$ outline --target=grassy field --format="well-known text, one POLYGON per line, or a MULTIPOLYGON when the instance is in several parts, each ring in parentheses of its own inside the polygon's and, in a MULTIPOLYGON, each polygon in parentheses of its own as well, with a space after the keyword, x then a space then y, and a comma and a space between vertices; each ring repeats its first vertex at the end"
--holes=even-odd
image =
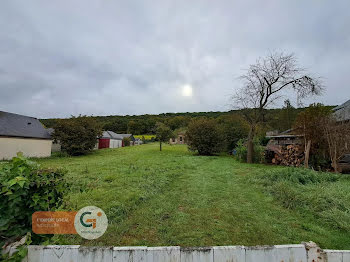
POLYGON ((106 212, 110 223, 106 233, 101 238, 92 241, 84 240, 77 235, 54 236, 53 243, 92 245, 146 245, 150 246, 167 245, 195 246, 218 245, 262 245, 292 243, 298 243, 311 240, 320 244, 322 248, 350 249, 349 213, 350 203, 349 189, 350 185, 349 180, 338 176, 328 175, 323 179, 322 175, 306 175, 307 181, 295 179, 292 169, 262 165, 251 165, 239 163, 229 156, 197 156, 187 150, 186 146, 177 145, 173 146, 165 145, 161 153, 158 144, 149 144, 140 146, 99 150, 87 156, 43 159, 37 161, 46 166, 64 167, 68 170, 67 180, 73 185, 65 200, 67 209, 76 210, 88 205, 98 206, 106 212), (280 173, 287 175, 275 176, 280 173), (336 223, 338 217, 341 223, 336 223))

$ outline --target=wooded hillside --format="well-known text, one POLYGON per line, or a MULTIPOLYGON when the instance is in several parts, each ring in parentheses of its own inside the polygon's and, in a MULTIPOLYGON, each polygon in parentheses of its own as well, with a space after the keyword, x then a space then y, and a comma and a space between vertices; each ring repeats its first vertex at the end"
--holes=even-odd
MULTIPOLYGON (((91 116, 102 124, 104 130, 110 130, 119 133, 131 133, 136 135, 147 134, 155 134, 155 126, 156 122, 162 122, 169 126, 173 130, 183 127, 186 127, 193 118, 204 117, 215 118, 221 123, 230 122, 230 119, 233 115, 240 116, 240 110, 233 110, 225 112, 195 112, 173 113, 164 113, 156 115, 155 114, 135 115, 127 115, 123 116, 119 115, 101 116, 91 116)), ((269 130, 277 130, 282 131, 291 128, 297 114, 305 108, 295 108, 286 102, 284 108, 266 110, 266 113, 264 119, 264 129, 269 130)), ((57 119, 51 118, 53 119, 41 119, 40 121, 47 127, 53 127, 57 119)), ((332 108, 334 106, 328 106, 332 108)))

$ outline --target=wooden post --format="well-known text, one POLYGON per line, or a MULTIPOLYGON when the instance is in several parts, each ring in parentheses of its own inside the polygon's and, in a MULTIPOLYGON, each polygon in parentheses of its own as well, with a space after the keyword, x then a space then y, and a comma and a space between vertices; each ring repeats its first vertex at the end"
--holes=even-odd
POLYGON ((305 168, 308 168, 309 166, 309 157, 311 145, 311 140, 308 140, 307 145, 305 151, 305 168))

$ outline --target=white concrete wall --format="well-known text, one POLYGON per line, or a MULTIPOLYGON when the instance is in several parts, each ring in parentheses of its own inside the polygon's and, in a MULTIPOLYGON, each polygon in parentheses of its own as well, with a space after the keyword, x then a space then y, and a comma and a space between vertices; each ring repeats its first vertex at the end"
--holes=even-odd
POLYGON ((50 261, 54 262, 58 261, 93 262, 101 261, 116 262, 266 262, 327 262, 350 262, 350 251, 327 250, 323 251, 315 245, 310 247, 306 244, 299 245, 256 246, 255 247, 235 246, 202 247, 194 248, 181 248, 177 246, 171 247, 93 247, 67 246, 29 246, 28 251, 28 257, 23 261, 32 262, 50 261))
POLYGON ((323 250, 324 253, 326 258, 328 259, 324 261, 331 262, 350 262, 350 250, 323 250))
POLYGON ((0 137, 0 160, 8 160, 15 156, 16 156, 17 152, 23 152, 24 156, 31 157, 46 157, 51 156, 51 151, 52 141, 44 139, 20 138, 4 137, 0 137))

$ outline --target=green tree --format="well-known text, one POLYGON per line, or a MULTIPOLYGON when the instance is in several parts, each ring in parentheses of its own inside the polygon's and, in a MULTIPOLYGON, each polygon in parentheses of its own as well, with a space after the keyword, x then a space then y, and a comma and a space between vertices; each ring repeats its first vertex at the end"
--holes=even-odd
POLYGON ((241 139, 245 139, 248 135, 249 130, 249 126, 247 122, 240 115, 236 114, 229 114, 231 115, 226 115, 222 116, 217 119, 219 125, 221 125, 225 136, 226 145, 228 151, 233 149, 237 146, 237 142, 241 139))
POLYGON ((180 129, 178 128, 184 127, 188 125, 190 119, 188 117, 182 116, 174 116, 176 117, 172 117, 167 120, 167 125, 173 130, 180 129))
POLYGON ((172 137, 173 133, 171 129, 167 126, 164 124, 160 122, 159 121, 156 125, 156 138, 159 142, 160 144, 160 151, 162 151, 162 142, 166 142, 172 137))
POLYGON ((82 116, 74 117, 68 119, 64 119, 58 120, 54 128, 53 138, 61 143, 62 150, 66 152, 70 155, 78 155, 85 154, 92 150, 95 146, 97 141, 97 137, 102 136, 102 129, 99 123, 94 118, 86 116, 82 116))
POLYGON ((137 134, 141 133, 139 131, 139 126, 137 122, 138 121, 132 120, 128 122, 127 129, 128 133, 133 134, 137 134))
POLYGON ((117 118, 117 119, 110 121, 104 124, 103 127, 104 130, 109 130, 118 133, 126 133, 127 131, 127 121, 125 119, 121 118, 117 118))
POLYGON ((186 139, 188 146, 191 151, 197 151, 201 155, 210 155, 221 152, 224 148, 225 144, 225 136, 223 130, 217 123, 216 119, 199 118, 199 119, 194 120, 189 124, 188 129, 186 133, 186 139))

